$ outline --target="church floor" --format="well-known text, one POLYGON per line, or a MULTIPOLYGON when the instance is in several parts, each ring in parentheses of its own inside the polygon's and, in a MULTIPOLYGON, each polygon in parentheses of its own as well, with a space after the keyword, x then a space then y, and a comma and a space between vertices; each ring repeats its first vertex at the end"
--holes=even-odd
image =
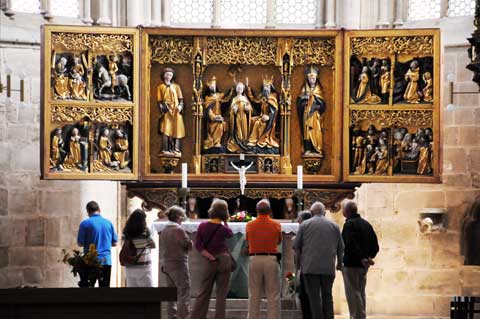
MULTIPOLYGON (((246 319, 248 312, 248 299, 227 299, 227 308, 226 319, 246 319)), ((300 309, 296 309, 294 301, 290 299, 282 299, 282 304, 281 319, 302 319, 302 315, 300 309)), ((372 319, 446 319, 450 316, 441 317, 425 316, 409 316, 387 315, 368 315, 367 318, 372 319)), ((211 298, 207 319, 213 319, 215 311, 215 300, 211 298)), ((263 300, 261 304, 261 319, 266 319, 266 300, 263 300)), ((341 315, 335 315, 335 319, 347 319, 350 317, 346 314, 341 315)), ((166 317, 165 304, 162 304, 162 318, 166 317)), ((193 307, 194 299, 192 299, 191 308, 193 307)))

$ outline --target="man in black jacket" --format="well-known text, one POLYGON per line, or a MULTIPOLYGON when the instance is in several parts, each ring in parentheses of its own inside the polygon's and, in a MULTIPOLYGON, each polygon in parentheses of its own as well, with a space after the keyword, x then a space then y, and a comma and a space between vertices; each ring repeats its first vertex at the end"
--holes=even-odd
POLYGON ((365 291, 368 268, 374 264, 373 259, 379 251, 378 240, 372 226, 358 214, 356 202, 351 201, 345 201, 343 205, 343 214, 346 219, 342 232, 342 235, 345 246, 343 261, 343 274, 346 296, 350 314, 350 319, 362 319, 366 318, 366 302, 365 291))

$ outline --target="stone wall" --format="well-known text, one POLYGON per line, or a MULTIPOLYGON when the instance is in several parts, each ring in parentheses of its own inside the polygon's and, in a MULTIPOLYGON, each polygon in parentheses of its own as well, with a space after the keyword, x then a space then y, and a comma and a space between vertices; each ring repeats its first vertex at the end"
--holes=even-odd
MULTIPOLYGON (((376 265, 369 271, 367 287, 367 309, 370 314, 426 316, 449 316, 449 304, 451 296, 460 295, 480 295, 480 267, 463 266, 463 259, 460 255, 459 236, 460 223, 466 208, 480 193, 480 102, 478 94, 469 94, 455 95, 454 102, 457 107, 453 112, 446 111, 446 106, 449 102, 449 85, 445 82, 442 112, 443 122, 443 184, 363 184, 357 192, 357 201, 362 215, 371 222, 377 232, 381 249, 376 260, 376 265), (447 226, 445 232, 426 234, 420 234, 417 222, 421 210, 428 207, 443 208, 447 209, 447 226)), ((468 64, 467 47, 445 48, 444 57, 444 80, 449 72, 455 74, 455 91, 478 91, 478 86, 471 81, 472 73, 464 67, 468 64)), ((340 277, 335 284, 337 311, 341 313, 348 313, 344 297, 342 281, 340 277)), ((333 216, 339 223, 343 223, 342 216, 333 216)))

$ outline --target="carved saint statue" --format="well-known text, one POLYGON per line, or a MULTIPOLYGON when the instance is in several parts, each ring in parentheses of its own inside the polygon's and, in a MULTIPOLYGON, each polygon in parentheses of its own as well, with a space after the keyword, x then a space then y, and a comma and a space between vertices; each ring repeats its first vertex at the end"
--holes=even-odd
POLYGON ((387 63, 387 60, 383 60, 381 70, 380 85, 381 91, 382 103, 388 103, 388 99, 390 91, 391 81, 391 77, 390 68, 387 63))
POLYGON ((74 64, 71 69, 71 77, 69 81, 69 84, 71 92, 71 98, 79 100, 87 100, 86 90, 86 86, 85 82, 83 78, 85 71, 84 67, 81 62, 79 57, 74 57, 74 64))
POLYGON ((67 70, 66 66, 68 61, 66 57, 61 57, 55 67, 55 81, 54 85, 56 98, 62 99, 66 99, 70 97, 68 86, 68 81, 67 70))
POLYGON ((207 93, 204 98, 206 110, 205 111, 206 115, 207 127, 207 135, 203 145, 203 149, 206 150, 213 148, 219 148, 220 151, 223 148, 222 143, 222 138, 224 133, 227 129, 227 125, 224 120, 222 113, 221 104, 228 101, 227 99, 224 99, 224 94, 217 91, 216 82, 216 78, 214 75, 208 83, 207 81, 207 93))
POLYGON ((318 79, 318 69, 312 66, 309 66, 306 76, 306 82, 301 91, 297 101, 297 105, 302 132, 303 144, 303 149, 304 155, 312 155, 323 156, 323 141, 322 122, 323 114, 326 109, 326 104, 323 95, 321 85, 318 79))
POLYGON ((353 167, 356 172, 358 168, 358 167, 362 165, 362 161, 364 157, 365 147, 365 138, 362 136, 357 136, 355 137, 354 138, 352 148, 354 152, 354 156, 353 167))
POLYGON ((99 139, 98 145, 99 147, 99 158, 104 165, 108 167, 113 166, 117 166, 112 164, 112 146, 109 137, 110 132, 109 129, 105 128, 102 133, 102 135, 99 139))
POLYGON ((184 105, 182 92, 180 86, 173 82, 174 70, 170 68, 165 68, 163 72, 163 81, 157 88, 157 102, 160 109, 160 114, 159 131, 162 136, 162 154, 169 155, 181 156, 180 145, 180 141, 185 135, 185 128, 182 113, 184 105))
POLYGON ((420 99, 420 97, 418 93, 418 82, 420 77, 419 74, 419 66, 418 61, 414 60, 413 60, 410 65, 409 69, 405 75, 405 79, 408 83, 404 94, 404 98, 407 103, 419 103, 420 99))
POLYGON ((66 152, 64 149, 64 141, 62 135, 62 129, 58 127, 55 131, 55 134, 52 139, 51 148, 51 155, 50 162, 52 167, 57 170, 63 170, 63 166, 62 166, 64 158, 65 158, 66 152))
POLYGON ((417 169, 417 174, 424 175, 429 174, 432 172, 431 161, 431 150, 429 141, 425 137, 421 137, 419 142, 420 146, 419 151, 419 159, 417 169))
POLYGON ((109 57, 108 70, 109 73, 111 78, 111 87, 113 88, 117 85, 116 80, 116 74, 118 71, 118 67, 117 63, 118 61, 118 57, 114 54, 109 57))
POLYGON ((382 175, 387 174, 388 166, 388 147, 386 143, 385 139, 381 138, 379 140, 379 146, 376 148, 374 156, 376 157, 376 161, 375 174, 378 175, 382 175))
POLYGON ((66 158, 64 163, 67 168, 79 168, 83 170, 87 168, 82 164, 81 138, 78 128, 73 128, 71 134, 72 134, 70 138, 69 145, 69 153, 66 158))
POLYGON ((239 182, 241 191, 241 195, 244 195, 245 189, 246 184, 247 184, 246 172, 253 164, 253 160, 249 165, 245 166, 246 165, 242 165, 239 167, 232 163, 231 164, 234 169, 238 171, 239 175, 239 182))
POLYGON ((354 100, 356 104, 377 104, 381 103, 381 99, 377 94, 372 93, 370 85, 370 81, 368 73, 368 67, 364 66, 358 80, 359 83, 354 100))
POLYGON ((236 96, 232 100, 230 107, 230 120, 229 127, 230 135, 227 144, 227 148, 229 151, 234 153, 247 150, 247 145, 250 130, 250 126, 252 107, 249 100, 245 95, 245 85, 241 82, 236 83, 236 96))
POLYGON ((197 206, 197 201, 195 197, 191 197, 187 199, 187 203, 186 212, 187 218, 192 219, 198 219, 199 217, 199 212, 197 206))
POLYGON ((129 164, 129 145, 128 140, 125 135, 121 130, 118 130, 115 134, 115 143, 114 147, 113 154, 114 159, 118 162, 119 168, 122 169, 128 166, 129 164))
POLYGON ((423 91, 423 100, 426 102, 432 102, 433 100, 433 80, 430 72, 425 72, 423 75, 423 79, 425 83, 425 86, 422 91, 423 91))
POLYGON ((276 124, 279 110, 277 94, 274 90, 273 81, 273 76, 269 78, 264 76, 262 92, 258 97, 255 97, 250 86, 249 87, 247 81, 247 93, 250 100, 254 103, 260 104, 261 111, 259 115, 252 118, 252 123, 253 125, 247 145, 250 147, 255 146, 262 148, 279 148, 279 142, 275 135, 276 124))

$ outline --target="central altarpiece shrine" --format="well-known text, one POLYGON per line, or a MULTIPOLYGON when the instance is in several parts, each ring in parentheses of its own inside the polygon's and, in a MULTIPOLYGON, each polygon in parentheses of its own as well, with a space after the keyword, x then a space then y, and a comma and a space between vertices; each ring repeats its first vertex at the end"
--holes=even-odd
POLYGON ((245 194, 251 198, 296 197, 300 202, 313 196, 327 201, 332 209, 340 199, 352 194, 356 182, 439 182, 440 170, 439 140, 440 74, 440 33, 434 29, 358 31, 328 30, 241 30, 146 28, 141 29, 61 26, 46 26, 43 31, 42 124, 42 176, 47 179, 91 179, 132 180, 126 184, 132 195, 142 196, 149 203, 159 205, 170 203, 169 196, 186 198, 188 190, 178 191, 182 163, 187 163, 190 196, 201 198, 206 196, 237 197, 238 173, 243 173, 253 187, 245 194), (300 165, 304 182, 310 190, 293 190, 300 165))

